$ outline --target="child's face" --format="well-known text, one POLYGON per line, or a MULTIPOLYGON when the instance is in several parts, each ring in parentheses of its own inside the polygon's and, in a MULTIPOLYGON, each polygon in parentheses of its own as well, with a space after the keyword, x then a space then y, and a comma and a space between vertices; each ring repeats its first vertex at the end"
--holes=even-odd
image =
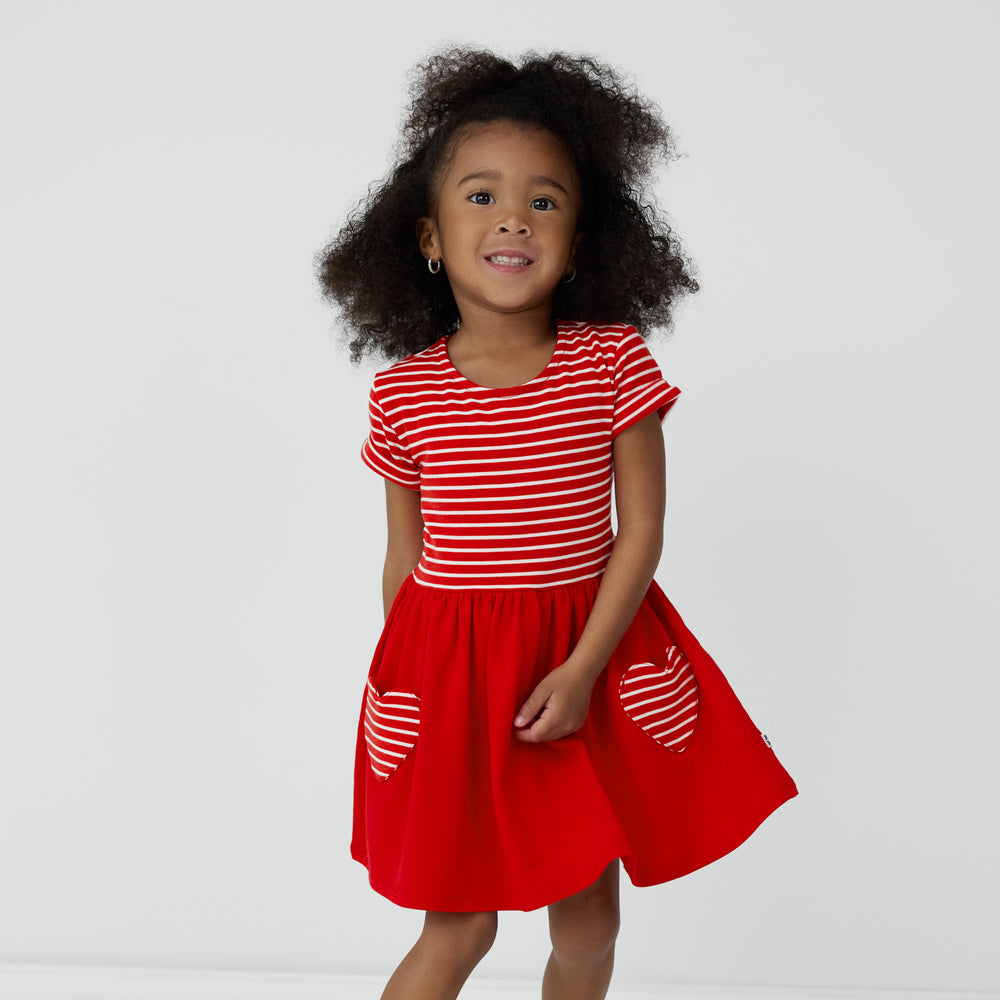
POLYGON ((547 319, 554 290, 570 268, 578 239, 577 222, 580 204, 579 176, 562 142, 546 130, 505 122, 470 127, 458 140, 452 158, 438 179, 431 216, 419 220, 417 230, 424 258, 443 261, 443 275, 449 281, 464 325, 486 314, 513 314, 536 311, 547 319))

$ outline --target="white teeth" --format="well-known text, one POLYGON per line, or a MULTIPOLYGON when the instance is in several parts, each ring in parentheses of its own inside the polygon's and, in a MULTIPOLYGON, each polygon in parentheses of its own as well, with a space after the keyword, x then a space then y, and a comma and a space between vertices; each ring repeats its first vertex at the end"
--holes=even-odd
POLYGON ((511 266, 523 266, 532 263, 527 258, 517 257, 512 257, 495 255, 487 258, 490 261, 497 264, 511 266))

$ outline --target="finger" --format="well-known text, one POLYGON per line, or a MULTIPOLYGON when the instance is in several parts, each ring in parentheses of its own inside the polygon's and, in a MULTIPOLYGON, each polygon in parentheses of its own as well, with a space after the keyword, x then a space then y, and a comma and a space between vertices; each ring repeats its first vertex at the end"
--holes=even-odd
POLYGON ((552 741, 561 738, 564 734, 564 729, 559 722, 553 719, 550 713, 545 713, 530 726, 515 731, 515 735, 523 741, 538 743, 552 741))
POLYGON ((516 729, 515 734, 517 738, 524 742, 530 742, 535 743, 546 742, 553 738, 551 731, 551 727, 547 721, 537 720, 532 726, 516 729))
POLYGON ((532 693, 519 711, 514 721, 514 725, 519 728, 529 725, 544 708, 549 696, 549 691, 540 685, 532 693))

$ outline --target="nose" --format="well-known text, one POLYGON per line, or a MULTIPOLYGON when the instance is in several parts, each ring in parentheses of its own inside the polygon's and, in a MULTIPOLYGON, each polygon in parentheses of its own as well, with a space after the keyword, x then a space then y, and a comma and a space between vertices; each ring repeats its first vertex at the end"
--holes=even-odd
POLYGON ((500 233, 515 233, 519 235, 526 236, 530 235, 531 231, 526 219, 516 213, 507 213, 497 220, 495 228, 495 232, 500 233))

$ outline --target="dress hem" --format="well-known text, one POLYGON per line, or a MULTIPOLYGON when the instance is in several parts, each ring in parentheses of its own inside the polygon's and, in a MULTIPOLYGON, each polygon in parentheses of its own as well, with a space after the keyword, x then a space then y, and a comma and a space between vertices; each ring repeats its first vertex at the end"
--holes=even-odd
MULTIPOLYGON (((794 779, 784 782, 763 798, 745 816, 745 821, 733 832, 669 865, 646 868, 634 864, 634 857, 626 847, 599 863, 532 893, 487 900, 483 895, 474 897, 440 894, 412 893, 376 880, 369 869, 369 884, 378 893, 403 908, 448 912, 530 911, 559 901, 590 886, 611 862, 620 858, 632 883, 637 887, 647 887, 671 881, 704 867, 732 852, 747 840, 776 809, 799 794, 794 779)), ((368 868, 363 852, 352 841, 351 854, 353 859, 368 868)))
POLYGON ((674 880, 715 862, 733 851, 749 839, 768 817, 786 802, 798 795, 798 790, 794 780, 787 780, 759 801, 755 809, 748 812, 746 823, 736 831, 715 841, 671 865, 658 867, 648 870, 636 870, 634 876, 630 871, 629 876, 635 886, 646 887, 674 880))

